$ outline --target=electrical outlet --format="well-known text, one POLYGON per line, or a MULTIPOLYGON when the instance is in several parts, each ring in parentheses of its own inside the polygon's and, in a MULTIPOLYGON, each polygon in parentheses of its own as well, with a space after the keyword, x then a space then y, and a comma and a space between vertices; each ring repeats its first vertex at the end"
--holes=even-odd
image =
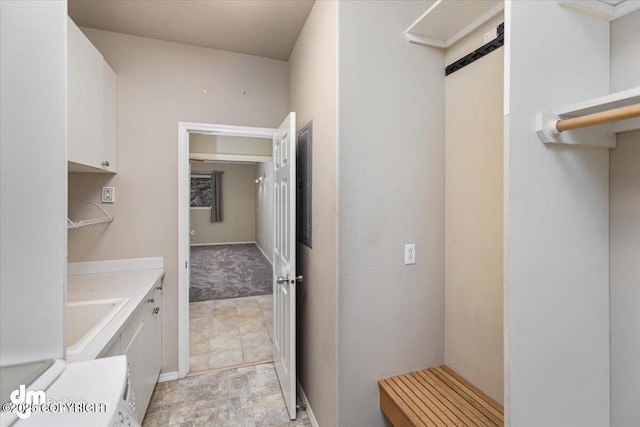
POLYGON ((415 249, 415 244, 406 244, 405 247, 405 265, 411 264, 415 264, 416 262, 415 249))
POLYGON ((114 203, 115 199, 115 188, 113 187, 102 187, 102 195, 101 199, 102 203, 114 203))

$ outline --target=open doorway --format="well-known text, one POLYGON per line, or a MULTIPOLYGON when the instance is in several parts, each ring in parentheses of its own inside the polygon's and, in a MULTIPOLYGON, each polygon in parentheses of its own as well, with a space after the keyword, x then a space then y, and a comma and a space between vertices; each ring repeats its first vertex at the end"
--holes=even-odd
MULTIPOLYGON (((190 184, 191 168, 190 160, 202 162, 237 162, 262 163, 251 154, 238 153, 230 154, 218 152, 212 154, 190 153, 189 147, 190 135, 200 134, 271 139, 272 143, 273 171, 273 210, 272 293, 273 320, 271 332, 273 363, 290 420, 296 419, 296 287, 304 278, 296 274, 296 116, 294 112, 290 112, 278 128, 257 128, 182 122, 178 123, 178 308, 178 374, 181 379, 189 373, 190 317, 189 293, 190 285, 190 214, 191 192, 190 184)), ((221 316, 224 307, 219 306, 221 316)), ((265 156, 257 156, 263 160, 265 156)), ((261 181, 259 175, 256 180, 261 181)))
POLYGON ((189 359, 189 373, 194 374, 208 371, 269 362, 273 361, 272 348, 273 301, 272 294, 273 185, 272 139, 192 133, 189 138, 190 198, 189 359))

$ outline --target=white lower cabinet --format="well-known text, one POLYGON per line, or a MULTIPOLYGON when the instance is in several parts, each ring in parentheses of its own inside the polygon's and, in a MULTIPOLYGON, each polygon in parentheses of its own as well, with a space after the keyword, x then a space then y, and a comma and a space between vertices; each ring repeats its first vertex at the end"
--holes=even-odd
POLYGON ((131 316, 123 330, 116 336, 108 348, 100 357, 106 357, 118 355, 126 355, 130 371, 130 380, 134 393, 137 416, 140 423, 143 419, 160 372, 161 366, 161 299, 162 279, 160 279, 147 294, 131 316))

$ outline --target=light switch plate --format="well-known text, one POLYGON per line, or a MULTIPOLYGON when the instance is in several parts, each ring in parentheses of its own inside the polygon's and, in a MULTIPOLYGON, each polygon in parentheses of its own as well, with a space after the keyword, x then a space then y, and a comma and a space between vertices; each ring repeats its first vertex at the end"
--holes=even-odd
POLYGON ((114 203, 115 199, 115 188, 113 187, 102 187, 102 194, 101 201, 104 203, 114 203))

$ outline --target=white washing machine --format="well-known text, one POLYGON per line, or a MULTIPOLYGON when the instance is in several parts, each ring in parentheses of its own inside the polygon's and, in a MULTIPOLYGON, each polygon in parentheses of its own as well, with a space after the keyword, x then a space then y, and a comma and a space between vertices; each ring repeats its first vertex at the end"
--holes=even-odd
MULTIPOLYGON (((25 419, 19 419, 15 413, 2 413, 2 427, 6 426, 25 427, 29 426, 52 427, 107 427, 126 426, 139 427, 135 410, 135 401, 129 379, 128 367, 125 355, 68 364, 55 380, 45 389, 47 403, 39 406, 40 410, 34 411, 25 419)), ((37 380, 28 386, 26 390, 38 390, 37 380)), ((3 395, 3 405, 7 398, 3 395)), ((58 365, 64 361, 55 361, 58 365)), ((40 377, 46 377, 46 371, 40 377)))

